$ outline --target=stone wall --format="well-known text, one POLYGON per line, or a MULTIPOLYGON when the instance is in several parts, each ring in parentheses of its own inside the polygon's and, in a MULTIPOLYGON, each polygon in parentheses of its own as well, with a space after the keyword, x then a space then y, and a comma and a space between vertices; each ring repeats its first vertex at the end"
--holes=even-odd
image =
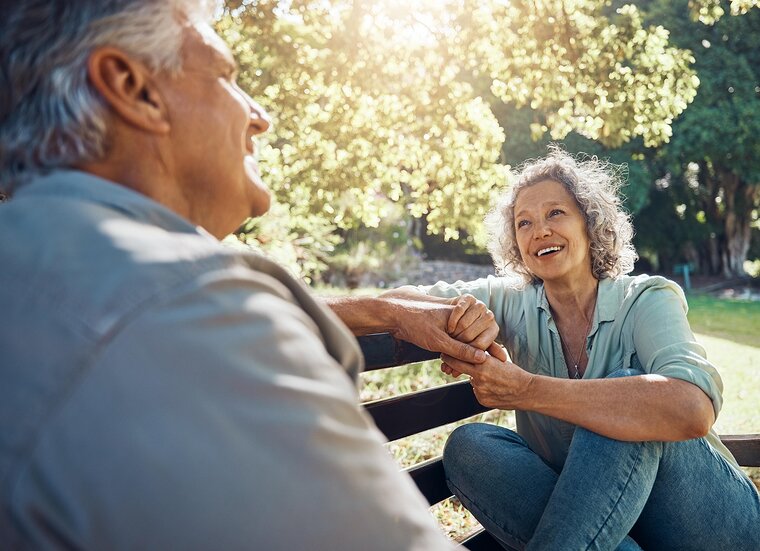
POLYGON ((439 281, 454 282, 458 280, 468 281, 484 277, 495 274, 494 267, 487 265, 480 265, 457 262, 433 260, 429 261, 421 261, 418 267, 410 270, 402 277, 392 282, 388 287, 397 287, 402 285, 413 284, 418 285, 433 284, 439 281))

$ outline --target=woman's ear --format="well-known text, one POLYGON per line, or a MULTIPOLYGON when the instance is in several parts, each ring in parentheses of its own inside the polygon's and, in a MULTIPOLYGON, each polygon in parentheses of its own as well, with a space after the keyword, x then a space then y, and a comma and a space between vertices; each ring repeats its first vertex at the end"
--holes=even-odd
POLYGON ((87 66, 89 80, 115 114, 127 124, 155 134, 167 134, 171 129, 164 103, 151 72, 144 64, 134 59, 119 49, 106 46, 94 50, 90 55, 87 66))

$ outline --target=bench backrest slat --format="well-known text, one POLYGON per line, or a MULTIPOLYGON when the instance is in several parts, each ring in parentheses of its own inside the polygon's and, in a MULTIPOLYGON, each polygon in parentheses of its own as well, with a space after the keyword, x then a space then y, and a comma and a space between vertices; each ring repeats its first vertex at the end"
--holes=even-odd
POLYGON ((410 475, 420 491, 432 506, 433 505, 453 495, 446 483, 442 459, 440 456, 414 466, 405 471, 410 475))
POLYGON ((374 419, 376 424, 389 440, 394 440, 469 417, 490 410, 477 402, 469 382, 461 381, 434 388, 419 391, 401 396, 366 403, 365 407, 374 419))
POLYGON ((462 541, 462 545, 470 551, 504 551, 504 549, 491 534, 481 529, 462 541))
POLYGON ((440 354, 429 351, 407 342, 398 340, 388 333, 383 333, 357 337, 365 359, 365 371, 369 371, 379 369, 398 366, 438 358, 440 354))
POLYGON ((760 467, 760 434, 745 434, 741 435, 720 435, 722 441, 732 453, 739 464, 746 467, 760 467))

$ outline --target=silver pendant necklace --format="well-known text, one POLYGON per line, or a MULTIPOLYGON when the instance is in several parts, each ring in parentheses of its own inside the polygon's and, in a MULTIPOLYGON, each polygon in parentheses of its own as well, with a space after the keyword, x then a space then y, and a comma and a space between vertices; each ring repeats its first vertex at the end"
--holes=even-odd
MULTIPOLYGON (((593 313, 594 309, 592 309, 592 313, 585 329, 583 339, 577 355, 572 363, 574 372, 570 373, 570 369, 568 365, 568 375, 572 378, 577 380, 582 378, 579 370, 579 366, 586 342, 593 318, 593 313)), ((571 352, 564 340, 561 332, 558 327, 558 331, 563 349, 566 350, 571 360, 573 359, 571 352)))

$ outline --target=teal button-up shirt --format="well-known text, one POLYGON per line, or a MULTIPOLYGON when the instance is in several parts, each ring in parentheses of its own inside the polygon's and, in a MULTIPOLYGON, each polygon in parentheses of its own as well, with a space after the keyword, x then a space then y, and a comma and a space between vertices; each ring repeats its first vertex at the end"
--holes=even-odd
MULTIPOLYGON (((600 280, 592 325, 586 343, 586 351, 589 359, 584 379, 602 378, 619 369, 632 368, 694 383, 710 397, 717 417, 722 405, 722 381, 716 369, 706 358, 705 350, 695 339, 686 318, 687 303, 680 286, 663 277, 642 275, 600 280)), ((467 293, 484 302, 493 313, 501 329, 499 340, 506 348, 513 362, 529 372, 552 377, 569 377, 557 328, 542 284, 531 284, 521 287, 508 278, 490 276, 486 279, 450 284, 440 282, 433 286, 418 288, 430 295, 449 298, 467 293)), ((532 449, 556 468, 564 464, 575 425, 535 412, 516 411, 517 430, 528 442, 532 449)), ((712 429, 706 438, 713 447, 736 465, 735 460, 712 429)))

